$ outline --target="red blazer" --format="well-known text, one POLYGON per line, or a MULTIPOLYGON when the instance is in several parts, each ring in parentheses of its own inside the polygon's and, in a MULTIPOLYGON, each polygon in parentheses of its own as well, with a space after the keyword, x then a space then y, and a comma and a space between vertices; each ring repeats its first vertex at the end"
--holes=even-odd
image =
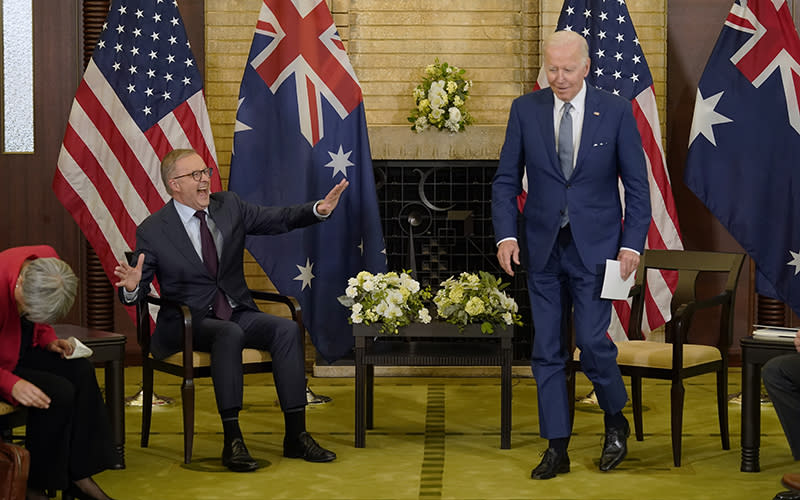
MULTIPOLYGON (((10 248, 0 253, 0 398, 17 405, 17 402, 11 395, 12 388, 20 378, 11 372, 16 368, 19 357, 21 334, 20 318, 14 297, 14 292, 19 273, 25 261, 38 258, 59 257, 51 246, 40 245, 10 248)), ((42 324, 35 324, 33 339, 33 346, 42 347, 57 339, 54 329, 50 325, 42 324)))

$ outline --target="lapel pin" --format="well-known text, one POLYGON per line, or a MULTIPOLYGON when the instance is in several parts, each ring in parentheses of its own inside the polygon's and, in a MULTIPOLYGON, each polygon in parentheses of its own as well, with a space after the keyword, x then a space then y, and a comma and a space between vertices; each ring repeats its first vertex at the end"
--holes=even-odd
POLYGON ((600 113, 596 111, 592 113, 595 115, 593 116, 600 116, 600 113))

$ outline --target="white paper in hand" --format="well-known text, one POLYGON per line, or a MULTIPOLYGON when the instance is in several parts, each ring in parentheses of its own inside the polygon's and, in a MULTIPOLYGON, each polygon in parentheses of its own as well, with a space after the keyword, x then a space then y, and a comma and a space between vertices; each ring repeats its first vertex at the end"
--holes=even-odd
POLYGON ((623 280, 620 275, 620 262, 616 260, 607 259, 606 262, 605 274, 601 294, 601 298, 615 300, 627 299, 635 278, 635 272, 632 272, 626 280, 623 280))
POLYGON ((68 359, 73 359, 90 357, 93 353, 92 349, 87 346, 75 337, 73 336, 66 339, 73 347, 73 353, 65 357, 68 359))

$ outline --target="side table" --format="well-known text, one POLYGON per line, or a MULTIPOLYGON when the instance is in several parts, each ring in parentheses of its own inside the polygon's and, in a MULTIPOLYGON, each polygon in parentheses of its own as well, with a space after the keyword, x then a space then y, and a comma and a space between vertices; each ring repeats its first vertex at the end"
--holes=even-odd
POLYGON ((434 322, 428 325, 416 323, 401 328, 398 335, 379 335, 376 326, 352 325, 355 343, 355 448, 365 448, 366 429, 373 429, 374 366, 501 366, 501 449, 510 449, 511 419, 511 373, 513 328, 497 330, 492 334, 485 334, 480 331, 480 325, 468 325, 463 332, 459 332, 457 326, 446 323, 434 322), (445 340, 459 338, 482 339, 486 342, 471 341, 459 343, 445 340))
POLYGON ((740 340, 742 351, 742 381, 741 385, 742 395, 741 430, 741 464, 740 471, 745 472, 759 472, 760 420, 761 367, 770 359, 779 355, 796 352, 793 342, 784 342, 755 339, 751 337, 745 337, 740 340))
POLYGON ((54 328, 59 338, 75 337, 93 350, 93 354, 89 359, 90 361, 104 363, 106 403, 111 421, 112 437, 119 460, 114 469, 125 469, 124 445, 125 439, 124 406, 124 365, 126 337, 120 334, 88 328, 77 325, 57 324, 54 328))

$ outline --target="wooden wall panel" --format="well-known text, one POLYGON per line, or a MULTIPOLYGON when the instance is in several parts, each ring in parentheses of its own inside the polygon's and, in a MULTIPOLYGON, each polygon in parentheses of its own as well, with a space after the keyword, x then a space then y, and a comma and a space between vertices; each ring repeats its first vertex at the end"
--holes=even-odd
MULTIPOLYGON (((85 51, 91 51, 92 41, 86 40, 90 48, 84 46, 83 28, 84 2, 80 0, 59 0, 55 2, 33 2, 34 30, 34 100, 35 152, 31 154, 0 154, 0 210, 4 215, 0 220, 0 249, 21 245, 48 244, 54 247, 65 261, 71 265, 81 280, 81 293, 65 322, 86 324, 86 291, 87 271, 85 261, 85 240, 74 220, 55 197, 51 187, 68 116, 77 87, 83 74, 85 51)), ((205 57, 204 18, 204 0, 180 0, 180 8, 200 71, 204 72, 205 57)), ((128 335, 128 352, 131 357, 137 350, 133 323, 118 301, 114 300, 115 330, 128 335)), ((104 20, 108 1, 86 1, 86 7, 104 20)), ((95 39, 99 32, 89 29, 89 38, 93 32, 95 39)))
MULTIPOLYGON (((732 4, 732 0, 668 0, 667 68, 667 123, 666 146, 667 158, 685 249, 690 250, 705 250, 743 252, 743 250, 727 231, 685 185, 683 178, 697 85, 732 4)), ((732 351, 739 351, 738 338, 749 334, 749 289, 750 283, 749 260, 747 258, 737 292, 737 307, 735 327, 735 339, 732 351)), ((713 343, 717 324, 711 318, 701 317, 695 332, 707 343, 713 343)), ((707 280, 702 287, 708 290, 719 284, 719 280, 707 280)))
MULTIPOLYGON (((34 72, 34 154, 0 154, 0 213, 0 248, 5 249, 13 246, 37 244, 48 244, 54 247, 63 259, 71 265, 79 277, 83 274, 81 235, 72 219, 54 195, 51 186, 68 113, 80 76, 78 37, 79 0, 60 0, 56 2, 33 2, 34 72)), ((82 320, 83 303, 80 297, 66 321, 78 323, 82 320)), ((8 73, 15 68, 3 68, 8 73)))

